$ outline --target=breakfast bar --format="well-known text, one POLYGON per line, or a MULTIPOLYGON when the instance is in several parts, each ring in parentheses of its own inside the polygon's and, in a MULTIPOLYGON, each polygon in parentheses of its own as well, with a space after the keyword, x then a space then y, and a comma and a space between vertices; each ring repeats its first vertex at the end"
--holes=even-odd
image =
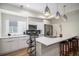
POLYGON ((68 40, 73 38, 77 36, 75 35, 70 35, 72 36, 67 36, 54 38, 46 37, 40 37, 36 39, 37 43, 36 47, 37 45, 37 55, 42 56, 59 56, 60 54, 60 42, 64 41, 68 41, 68 40))

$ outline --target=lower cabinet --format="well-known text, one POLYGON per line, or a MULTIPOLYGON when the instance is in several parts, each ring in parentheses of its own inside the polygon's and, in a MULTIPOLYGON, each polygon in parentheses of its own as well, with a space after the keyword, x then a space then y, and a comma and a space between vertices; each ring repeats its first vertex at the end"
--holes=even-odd
MULTIPOLYGON (((3 40, 1 41, 0 50, 0 55, 6 53, 8 53, 11 49, 11 43, 10 45, 9 41, 5 41, 3 40)), ((6 40, 6 39, 5 38, 5 40, 6 40)))
POLYGON ((20 37, 18 38, 12 38, 4 39, 0 39, 0 55, 1 55, 11 52, 24 48, 26 48, 28 46, 26 42, 28 39, 27 37, 20 37))

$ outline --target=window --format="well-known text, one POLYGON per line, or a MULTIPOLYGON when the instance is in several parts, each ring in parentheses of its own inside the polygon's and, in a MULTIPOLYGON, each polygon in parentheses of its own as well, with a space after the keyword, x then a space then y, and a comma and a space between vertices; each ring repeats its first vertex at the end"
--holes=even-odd
POLYGON ((17 31, 17 21, 9 21, 9 32, 12 33, 16 33, 17 31))

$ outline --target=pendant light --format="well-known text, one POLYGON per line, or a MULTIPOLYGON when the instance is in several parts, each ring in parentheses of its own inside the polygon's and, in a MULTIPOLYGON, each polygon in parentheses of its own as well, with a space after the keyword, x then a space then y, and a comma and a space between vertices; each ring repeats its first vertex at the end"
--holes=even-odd
POLYGON ((45 16, 50 16, 50 12, 51 13, 49 8, 46 3, 45 12, 45 16))
POLYGON ((66 20, 68 19, 67 14, 66 16, 65 11, 66 5, 63 6, 64 12, 63 18, 66 20))
POLYGON ((58 10, 58 4, 56 4, 57 6, 56 18, 57 19, 59 19, 61 15, 60 16, 60 12, 58 10))

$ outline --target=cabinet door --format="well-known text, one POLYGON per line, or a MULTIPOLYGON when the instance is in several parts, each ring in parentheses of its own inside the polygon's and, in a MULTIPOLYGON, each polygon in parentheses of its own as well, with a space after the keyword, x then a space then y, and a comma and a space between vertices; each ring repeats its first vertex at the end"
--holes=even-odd
POLYGON ((28 40, 24 37, 21 37, 19 40, 19 47, 20 49, 28 47, 27 46, 26 41, 28 40))
POLYGON ((12 38, 0 40, 0 55, 3 54, 7 53, 18 50, 24 48, 28 47, 27 46, 27 43, 26 42, 28 38, 29 37, 18 37, 20 38, 16 37, 18 38, 12 38))
POLYGON ((14 40, 10 43, 11 45, 11 51, 15 51, 19 49, 18 44, 19 46, 18 38, 13 38, 10 40, 14 40))
POLYGON ((2 41, 1 50, 1 54, 2 54, 10 52, 11 48, 11 43, 9 42, 12 42, 6 39, 3 39, 6 41, 2 41))
POLYGON ((14 38, 8 38, 10 39, 5 39, 1 40, 2 44, 1 42, 0 49, 0 53, 3 54, 7 53, 18 50, 18 41, 14 38))

